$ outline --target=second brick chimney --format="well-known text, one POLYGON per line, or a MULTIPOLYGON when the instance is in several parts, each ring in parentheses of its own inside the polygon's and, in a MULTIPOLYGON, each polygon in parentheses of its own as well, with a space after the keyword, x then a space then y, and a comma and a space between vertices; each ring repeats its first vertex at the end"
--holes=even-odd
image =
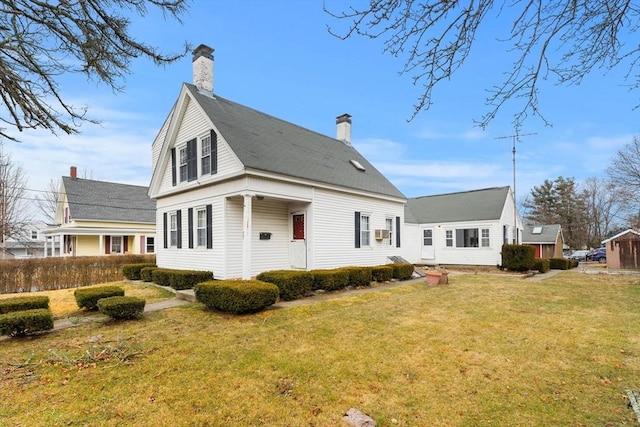
POLYGON ((71 166, 70 169, 70 176, 72 180, 76 180, 77 178, 77 167, 75 166, 71 166))

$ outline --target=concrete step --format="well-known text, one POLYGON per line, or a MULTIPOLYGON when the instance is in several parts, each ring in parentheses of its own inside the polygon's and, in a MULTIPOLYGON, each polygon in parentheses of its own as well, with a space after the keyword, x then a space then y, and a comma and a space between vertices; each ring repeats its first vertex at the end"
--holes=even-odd
POLYGON ((196 299, 195 294, 193 289, 187 289, 185 290, 180 290, 176 291, 176 297, 182 300, 188 301, 191 302, 196 302, 196 299))

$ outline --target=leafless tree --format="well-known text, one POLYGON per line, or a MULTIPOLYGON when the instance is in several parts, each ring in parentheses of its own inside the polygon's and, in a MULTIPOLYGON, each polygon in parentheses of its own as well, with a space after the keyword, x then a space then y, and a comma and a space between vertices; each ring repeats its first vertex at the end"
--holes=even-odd
MULTIPOLYGON (((632 141, 617 151, 606 171, 610 179, 615 186, 628 192, 636 195, 640 193, 640 140, 635 136, 632 141)), ((635 202, 636 206, 632 207, 637 211, 639 206, 637 206, 638 200, 630 199, 629 202, 635 202)))
POLYGON ((596 0, 576 2, 560 0, 507 2, 490 0, 459 1, 441 0, 381 0, 366 2, 366 6, 336 12, 325 9, 333 18, 346 22, 346 28, 328 27, 331 33, 344 40, 358 35, 374 39, 383 39, 384 51, 403 60, 402 74, 411 73, 414 84, 422 84, 423 90, 415 106, 411 120, 421 111, 429 108, 433 101, 434 90, 439 83, 449 80, 455 72, 463 66, 480 35, 494 34, 505 43, 504 55, 512 55, 512 70, 505 70, 505 81, 490 89, 487 100, 488 110, 477 124, 485 128, 508 101, 519 104, 513 117, 513 125, 517 130, 528 116, 536 116, 549 125, 539 108, 538 95, 542 81, 553 78, 560 84, 579 84, 584 77, 596 69, 610 70, 627 67, 625 78, 631 88, 640 87, 640 74, 636 71, 640 57, 640 45, 635 42, 624 44, 625 38, 635 41, 640 24, 640 4, 631 0, 596 0), (504 28, 506 33, 498 33, 504 28))
POLYGON ((58 199, 59 195, 59 180, 50 179, 42 193, 35 197, 35 202, 38 209, 48 223, 53 224, 55 221, 55 217, 59 201, 58 199))
POLYGON ((618 188, 613 182, 595 177, 589 177, 581 185, 587 211, 587 222, 588 228, 587 233, 589 237, 591 247, 598 247, 603 239, 609 236, 613 230, 618 228, 623 223, 627 213, 628 203, 632 198, 630 193, 621 188, 618 188))
MULTIPOLYGON (((160 65, 174 62, 186 54, 190 47, 185 44, 184 51, 174 54, 159 53, 157 49, 131 37, 129 33, 129 19, 126 14, 136 13, 141 16, 147 16, 149 6, 160 8, 165 15, 180 21, 180 14, 186 9, 185 0, 62 0, 58 1, 22 0, 0 0, 0 121, 12 129, 20 131, 27 129, 46 129, 55 134, 61 131, 68 134, 76 134, 78 125, 84 121, 97 122, 87 116, 87 107, 75 107, 65 100, 58 84, 61 76, 71 74, 83 75, 90 79, 107 85, 115 91, 121 90, 124 77, 129 71, 130 62, 135 58, 145 57, 160 65)), ((0 127, 0 139, 17 140, 7 127, 0 127)))
POLYGON ((32 220, 29 213, 28 201, 25 197, 27 189, 28 181, 26 174, 20 165, 11 160, 11 156, 5 153, 0 144, 0 243, 2 243, 2 249, 6 249, 4 244, 7 239, 11 239, 22 242, 30 241, 28 234, 32 220))

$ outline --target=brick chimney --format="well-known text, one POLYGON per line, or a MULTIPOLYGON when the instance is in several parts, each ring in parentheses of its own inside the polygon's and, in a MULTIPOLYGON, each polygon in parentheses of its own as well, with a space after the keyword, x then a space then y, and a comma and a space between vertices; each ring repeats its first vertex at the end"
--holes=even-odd
POLYGON ((77 178, 77 167, 75 166, 71 166, 70 169, 70 176, 72 180, 76 180, 77 178))
POLYGON ((214 60, 213 55, 214 49, 201 43, 192 53, 193 55, 192 63, 193 69, 193 84, 199 89, 210 92, 213 92, 213 66, 214 60))
POLYGON ((351 141, 351 116, 345 113, 337 117, 336 119, 337 135, 337 139, 342 141, 349 145, 350 145, 351 141))

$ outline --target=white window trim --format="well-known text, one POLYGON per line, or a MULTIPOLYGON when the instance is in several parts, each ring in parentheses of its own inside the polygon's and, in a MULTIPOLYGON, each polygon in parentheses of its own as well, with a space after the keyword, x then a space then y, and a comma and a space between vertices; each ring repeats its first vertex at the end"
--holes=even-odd
POLYGON ((178 166, 178 182, 188 182, 188 164, 187 147, 186 143, 176 148, 177 152, 178 162, 177 160, 178 166), (184 167, 184 178, 182 172, 184 167), (183 162, 184 159, 184 164, 183 162))
POLYGON ((388 241, 389 245, 393 245, 394 243, 394 233, 393 235, 394 229, 394 225, 395 217, 386 216, 385 221, 385 225, 387 229, 389 232, 389 236, 388 241))
POLYGON ((361 248, 371 248, 371 213, 360 212, 360 244, 361 248), (367 221, 367 226, 366 231, 363 226, 363 222, 366 217, 367 221), (367 242, 365 244, 365 235, 367 242))
POLYGON ((206 248, 207 244, 206 239, 207 238, 206 234, 207 230, 206 217, 206 207, 202 206, 204 207, 199 207, 194 209, 195 219, 195 246, 198 248, 206 248), (199 215, 201 212, 203 215, 203 222, 202 227, 199 221, 199 215), (200 232, 202 232, 203 242, 200 241, 200 232))
POLYGON ((212 154, 211 145, 212 143, 210 134, 198 137, 198 145, 200 165, 200 176, 205 176, 211 174, 211 158, 212 154), (209 141, 209 151, 207 155, 203 154, 204 146, 204 141, 208 139, 209 141), (206 157, 208 160, 208 167, 209 169, 206 173, 204 170, 203 161, 206 157))
POLYGON ((169 215, 168 225, 169 229, 169 247, 177 247, 178 232, 177 227, 177 212, 170 212, 169 215))

